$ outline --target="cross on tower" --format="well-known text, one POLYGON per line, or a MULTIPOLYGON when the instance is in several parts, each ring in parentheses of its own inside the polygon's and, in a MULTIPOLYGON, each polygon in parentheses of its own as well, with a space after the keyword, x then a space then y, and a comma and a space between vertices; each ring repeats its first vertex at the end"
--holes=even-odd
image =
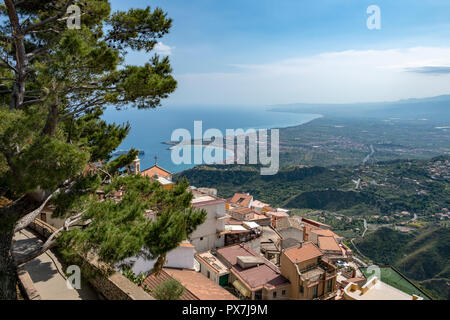
POLYGON ((158 157, 156 156, 154 157, 155 161, 155 166, 157 166, 157 161, 158 157))

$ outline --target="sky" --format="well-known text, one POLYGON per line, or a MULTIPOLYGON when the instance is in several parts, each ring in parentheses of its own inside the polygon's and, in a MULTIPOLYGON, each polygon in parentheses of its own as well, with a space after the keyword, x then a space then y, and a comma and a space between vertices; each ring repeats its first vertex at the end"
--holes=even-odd
MULTIPOLYGON (((163 104, 170 105, 222 106, 226 105, 259 106, 294 103, 344 103, 386 101, 450 94, 450 0, 222 0, 111 0, 113 10, 126 10, 133 7, 161 7, 173 20, 173 26, 169 34, 162 39, 154 50, 160 54, 169 56, 179 88, 163 104), (375 4, 380 10, 380 29, 368 29, 367 22, 373 15, 373 11, 367 14, 367 8, 375 4)), ((143 64, 150 58, 149 54, 141 52, 129 52, 127 63, 143 64)))

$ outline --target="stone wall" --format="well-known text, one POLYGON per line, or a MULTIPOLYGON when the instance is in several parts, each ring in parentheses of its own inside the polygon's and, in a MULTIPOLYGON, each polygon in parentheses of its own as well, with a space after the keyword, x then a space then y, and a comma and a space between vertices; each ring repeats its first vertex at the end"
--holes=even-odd
POLYGON ((26 270, 22 267, 21 266, 18 270, 18 278, 20 289, 21 287, 21 292, 25 295, 26 299, 33 300, 41 300, 41 298, 37 290, 35 289, 34 284, 30 276, 26 270))
MULTIPOLYGON (((89 282, 96 291, 107 300, 156 300, 142 289, 120 273, 115 272, 108 277, 104 277, 98 276, 89 280, 89 282)), ((38 219, 36 219, 29 227, 45 238, 47 238, 57 229, 38 219)), ((101 264, 95 255, 89 258, 88 265, 94 269, 99 269, 101 264)), ((26 281, 26 275, 24 275, 25 283, 26 281)))

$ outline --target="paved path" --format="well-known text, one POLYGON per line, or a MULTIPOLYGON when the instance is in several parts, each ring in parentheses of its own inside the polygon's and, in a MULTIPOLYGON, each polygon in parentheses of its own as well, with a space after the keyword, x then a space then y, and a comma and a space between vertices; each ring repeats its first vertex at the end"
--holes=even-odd
POLYGON ((364 231, 362 235, 362 237, 363 239, 366 232, 368 229, 368 227, 366 219, 363 219, 364 225, 364 231))
MULTIPOLYGON (((97 294, 91 288, 88 284, 82 281, 81 290, 68 289, 66 283, 66 278, 64 274, 62 266, 55 255, 50 250, 24 265, 24 269, 28 272, 33 282, 36 289, 39 293, 42 300, 94 300, 99 299, 97 294)), ((19 256, 30 252, 43 243, 33 233, 27 230, 23 230, 15 234, 13 249, 14 254, 19 256)))

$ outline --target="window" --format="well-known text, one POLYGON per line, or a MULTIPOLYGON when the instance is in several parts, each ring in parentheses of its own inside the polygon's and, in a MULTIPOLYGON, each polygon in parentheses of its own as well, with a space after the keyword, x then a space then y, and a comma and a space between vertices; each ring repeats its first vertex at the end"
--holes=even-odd
POLYGON ((200 241, 204 240, 203 239, 203 237, 200 237, 200 241))
POLYGON ((327 291, 330 292, 332 291, 332 279, 329 279, 327 284, 328 286, 327 291))
POLYGON ((275 290, 273 293, 273 298, 276 298, 277 297, 277 293, 275 290))
POLYGON ((210 271, 208 269, 207 274, 208 280, 210 277, 210 271))
POLYGON ((299 289, 300 294, 302 294, 303 296, 304 290, 303 286, 300 286, 299 289))
POLYGON ((282 290, 282 294, 283 296, 286 295, 286 290, 282 290))

